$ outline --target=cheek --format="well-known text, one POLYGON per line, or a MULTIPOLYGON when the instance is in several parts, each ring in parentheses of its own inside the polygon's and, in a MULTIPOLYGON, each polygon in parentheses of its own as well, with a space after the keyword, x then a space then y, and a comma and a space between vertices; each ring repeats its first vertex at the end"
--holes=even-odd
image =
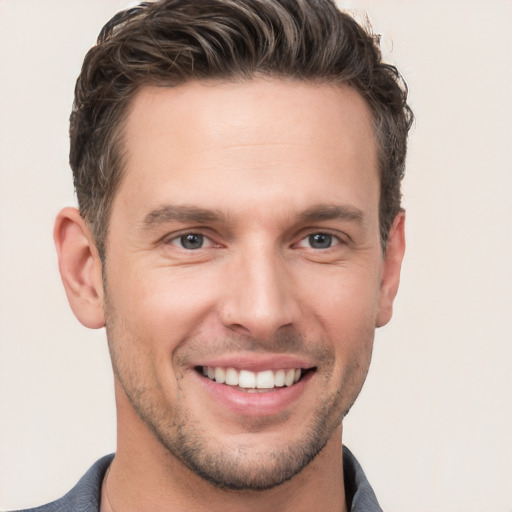
POLYGON ((161 267, 150 269, 139 269, 126 274, 125 278, 108 280, 109 291, 112 288, 112 301, 118 315, 123 317, 130 326, 132 331, 143 333, 143 337, 168 345, 178 343, 181 338, 191 334, 190 331, 199 327, 199 319, 205 317, 215 302, 215 288, 212 284, 212 280, 191 271, 187 270, 161 267))
POLYGON ((348 393, 350 400, 355 399, 364 381, 370 363, 373 346, 375 324, 377 315, 379 290, 377 275, 371 276, 354 268, 349 269, 341 269, 328 279, 314 281, 316 285, 310 286, 308 300, 310 313, 315 317, 308 322, 308 329, 315 329, 310 334, 316 339, 329 345, 334 358, 330 380, 348 393))
POLYGON ((365 339, 369 330, 373 331, 378 310, 379 290, 379 278, 377 273, 373 274, 366 272, 362 269, 352 267, 336 269, 328 275, 320 276, 310 279, 306 286, 303 286, 305 301, 305 310, 313 313, 324 330, 328 332, 335 337, 339 336, 358 339, 358 335, 365 339))

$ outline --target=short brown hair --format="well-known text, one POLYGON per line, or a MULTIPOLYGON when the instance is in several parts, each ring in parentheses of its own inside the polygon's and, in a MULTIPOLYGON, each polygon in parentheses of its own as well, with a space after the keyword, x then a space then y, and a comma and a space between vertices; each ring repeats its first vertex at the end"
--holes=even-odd
POLYGON ((105 258, 105 247, 111 203, 122 178, 123 162, 123 124, 130 101, 143 85, 170 87, 193 80, 226 80, 249 79, 256 75, 353 86, 364 97, 372 111, 379 151, 381 193, 379 209, 381 242, 384 249, 393 219, 400 209, 401 194, 400 187, 404 172, 408 132, 414 117, 407 103, 407 87, 397 69, 382 61, 378 37, 356 22, 351 15, 339 10, 332 0, 161 0, 154 2, 143 2, 137 7, 118 13, 103 27, 96 45, 86 54, 81 73, 76 84, 70 131, 71 142, 70 159, 80 212, 91 228, 101 257, 105 258))

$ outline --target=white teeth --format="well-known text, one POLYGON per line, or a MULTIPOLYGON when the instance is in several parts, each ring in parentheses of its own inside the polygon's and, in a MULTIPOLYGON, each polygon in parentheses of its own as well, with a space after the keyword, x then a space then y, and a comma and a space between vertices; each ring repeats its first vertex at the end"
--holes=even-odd
POLYGON ((230 367, 226 368, 220 367, 201 367, 202 374, 210 379, 222 384, 226 384, 232 386, 238 386, 247 390, 262 389, 260 390, 271 389, 277 387, 290 386, 299 381, 302 374, 301 368, 284 370, 284 369, 274 370, 266 370, 258 372, 254 372, 247 370, 240 370, 230 367))
POLYGON ((287 371, 286 370, 285 381, 285 386, 291 386, 293 383, 295 374, 295 370, 291 369, 287 371))
POLYGON ((256 374, 253 372, 245 370, 241 370, 239 374, 239 386, 243 388, 255 388, 256 386, 256 374))
POLYGON ((274 384, 276 387, 280 387, 284 386, 285 382, 285 370, 282 370, 282 369, 275 372, 274 380, 274 384))
POLYGON ((215 381, 220 383, 224 383, 225 381, 225 371, 224 369, 220 367, 216 367, 215 370, 215 381))
POLYGON ((256 387, 260 389, 272 389, 275 385, 275 381, 274 374, 272 370, 268 370, 266 371, 258 372, 256 376, 256 387))
POLYGON ((229 385, 236 386, 238 386, 239 382, 239 376, 238 371, 233 368, 227 368, 226 371, 226 376, 225 383, 229 385))

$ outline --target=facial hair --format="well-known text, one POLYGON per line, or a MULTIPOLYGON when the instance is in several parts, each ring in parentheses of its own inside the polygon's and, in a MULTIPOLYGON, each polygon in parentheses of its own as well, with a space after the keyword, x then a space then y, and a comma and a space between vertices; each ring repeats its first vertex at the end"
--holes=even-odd
MULTIPOLYGON (((299 437, 271 446, 267 443, 248 442, 234 438, 228 449, 212 437, 202 419, 192 415, 181 399, 186 392, 183 382, 183 373, 176 372, 178 394, 173 404, 160 400, 158 386, 150 382, 144 372, 144 366, 130 365, 124 357, 122 339, 127 335, 110 308, 107 317, 107 331, 114 372, 133 409, 168 453, 206 481, 217 487, 234 491, 260 491, 275 487, 291 479, 309 465, 325 446, 357 397, 365 379, 371 356, 372 334, 366 345, 367 359, 363 358, 346 364, 336 386, 331 385, 334 374, 334 353, 325 344, 308 341, 297 332, 285 332, 275 336, 272 340, 257 340, 249 337, 238 335, 212 342, 200 338, 184 341, 173 353, 173 366, 184 371, 198 354, 206 358, 220 354, 233 353, 237 351, 302 355, 316 362, 315 378, 320 380, 320 387, 334 390, 323 395, 303 426, 299 437)), ((261 433, 273 428, 271 422, 264 418, 260 421, 252 419, 246 430, 253 440, 261 433)), ((141 345, 152 346, 148 340, 138 340, 141 345)))

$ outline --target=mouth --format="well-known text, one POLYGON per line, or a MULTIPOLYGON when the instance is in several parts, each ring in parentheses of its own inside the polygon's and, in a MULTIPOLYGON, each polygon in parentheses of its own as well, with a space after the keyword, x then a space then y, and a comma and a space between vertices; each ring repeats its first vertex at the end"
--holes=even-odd
POLYGON ((307 374, 315 371, 315 368, 294 368, 268 369, 256 372, 245 369, 238 369, 233 367, 209 366, 198 366, 194 369, 200 374, 211 381, 250 393, 258 393, 270 391, 293 386, 303 379, 307 374))
POLYGON ((304 358, 285 354, 257 355, 240 353, 196 362, 191 368, 202 385, 199 389, 205 390, 206 405, 216 416, 226 414, 230 420, 237 421, 241 418, 255 418, 259 421, 263 418, 282 418, 283 412, 294 410, 302 400, 310 400, 316 389, 314 376, 319 369, 304 358))

